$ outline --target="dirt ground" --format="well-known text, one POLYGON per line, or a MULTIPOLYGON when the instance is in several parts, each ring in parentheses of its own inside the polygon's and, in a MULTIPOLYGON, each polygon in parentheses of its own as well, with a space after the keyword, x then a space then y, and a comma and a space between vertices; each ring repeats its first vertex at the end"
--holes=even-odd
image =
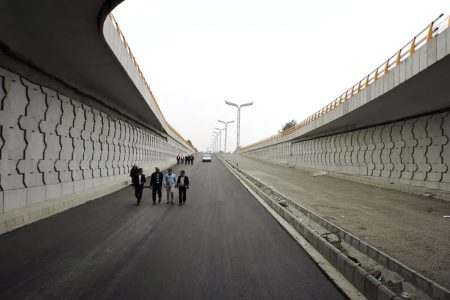
POLYGON ((427 277, 450 289, 450 218, 443 218, 450 214, 450 202, 369 185, 325 175, 313 176, 313 172, 301 169, 291 168, 238 155, 223 155, 228 159, 239 164, 239 167, 268 185, 341 227, 345 229, 427 277))

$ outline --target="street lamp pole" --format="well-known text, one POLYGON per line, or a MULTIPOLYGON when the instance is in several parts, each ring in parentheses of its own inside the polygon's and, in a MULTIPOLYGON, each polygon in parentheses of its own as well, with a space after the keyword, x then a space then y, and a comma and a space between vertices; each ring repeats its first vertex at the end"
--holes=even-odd
POLYGON ((224 148, 224 152, 227 153, 227 125, 234 122, 234 120, 226 122, 227 121, 218 120, 218 122, 223 123, 225 127, 225 135, 224 148))
POLYGON ((239 149, 240 147, 240 111, 242 107, 249 106, 253 105, 253 102, 245 103, 240 105, 227 101, 225 101, 226 104, 237 108, 237 142, 236 149, 239 149))
POLYGON ((213 152, 217 152, 217 148, 218 142, 217 138, 218 136, 218 132, 213 132, 213 140, 214 138, 213 145, 213 152))
POLYGON ((219 129, 221 128, 216 128, 214 129, 218 130, 219 134, 219 151, 217 152, 220 152, 222 147, 221 148, 221 143, 222 139, 221 134, 222 131, 226 129, 225 128, 219 129))

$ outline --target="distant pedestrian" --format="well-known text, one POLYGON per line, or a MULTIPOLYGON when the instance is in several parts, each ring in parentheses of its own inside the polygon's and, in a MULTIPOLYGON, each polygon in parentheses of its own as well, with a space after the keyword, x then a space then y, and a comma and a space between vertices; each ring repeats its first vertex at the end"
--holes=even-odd
POLYGON ((131 185, 134 185, 134 181, 133 183, 136 174, 138 173, 139 168, 135 165, 134 164, 130 170, 130 172, 129 176, 130 176, 132 181, 131 185))
POLYGON ((194 162, 194 156, 192 154, 191 159, 191 164, 195 163, 194 162))
POLYGON ((172 174, 172 169, 169 169, 168 172, 169 173, 165 175, 165 184, 167 196, 167 202, 165 203, 170 204, 168 203, 174 204, 174 192, 176 185, 176 183, 177 179, 175 174, 173 172, 172 174), (170 197, 170 202, 169 200, 170 197))
POLYGON ((181 164, 184 164, 184 157, 181 157, 180 160, 181 160, 181 164))
POLYGON ((144 169, 140 168, 133 174, 133 180, 132 178, 133 185, 135 189, 135 194, 137 201, 137 205, 141 205, 140 204, 142 198, 144 186, 145 181, 146 183, 146 178, 144 174, 143 175, 143 170, 144 169))
POLYGON ((186 200, 186 190, 189 189, 189 180, 188 176, 185 175, 185 171, 183 169, 180 173, 180 176, 178 177, 176 187, 178 188, 179 192, 179 206, 185 204, 186 200))
POLYGON ((159 168, 157 166, 154 173, 152 173, 150 181, 150 187, 152 190, 152 195, 153 205, 155 205, 156 201, 156 194, 158 194, 159 202, 160 203, 161 201, 162 193, 161 191, 163 183, 163 173, 161 173, 159 168))
POLYGON ((181 159, 180 155, 177 155, 176 159, 177 161, 177 165, 181 164, 180 163, 180 159, 181 159))
POLYGON ((190 163, 190 156, 186 156, 185 160, 186 158, 186 165, 189 165, 190 163))
POLYGON ((188 157, 186 154, 185 159, 185 163, 187 166, 188 162, 188 157))

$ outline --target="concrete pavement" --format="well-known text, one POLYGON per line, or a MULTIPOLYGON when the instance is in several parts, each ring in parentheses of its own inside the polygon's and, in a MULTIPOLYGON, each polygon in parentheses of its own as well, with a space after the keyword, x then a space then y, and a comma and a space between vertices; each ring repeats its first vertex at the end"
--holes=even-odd
POLYGON ((174 168, 176 173, 183 167, 191 181, 191 188, 188 192, 187 205, 182 207, 166 205, 164 197, 160 205, 152 206, 150 190, 146 189, 141 207, 136 206, 131 188, 125 188, 117 192, 7 234, 0 237, 0 299, 30 299, 35 298, 64 299, 237 299, 343 299, 344 297, 325 276, 305 252, 276 222, 226 169, 216 158, 210 163, 201 163, 198 156, 194 166, 181 166, 174 168))

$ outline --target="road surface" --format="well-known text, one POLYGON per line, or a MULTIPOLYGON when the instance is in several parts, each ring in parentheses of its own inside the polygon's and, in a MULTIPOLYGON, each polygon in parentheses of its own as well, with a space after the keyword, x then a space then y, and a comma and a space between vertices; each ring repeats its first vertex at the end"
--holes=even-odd
POLYGON ((431 279, 444 286, 450 287, 450 254, 449 221, 442 216, 450 214, 450 202, 446 201, 356 182, 330 176, 314 176, 314 171, 301 168, 290 168, 241 155, 225 155, 226 158, 238 164, 241 169, 289 197, 298 203, 316 212, 321 216, 346 230, 431 279))
POLYGON ((176 174, 183 167, 191 181, 186 206, 166 205, 164 197, 161 204, 152 206, 150 189, 145 189, 141 206, 136 206, 134 195, 130 187, 38 222, 0 237, 0 299, 230 299, 345 299, 343 295, 326 277, 306 253, 275 221, 215 157, 212 163, 202 163, 197 155, 194 166, 180 166, 175 168, 176 174))

